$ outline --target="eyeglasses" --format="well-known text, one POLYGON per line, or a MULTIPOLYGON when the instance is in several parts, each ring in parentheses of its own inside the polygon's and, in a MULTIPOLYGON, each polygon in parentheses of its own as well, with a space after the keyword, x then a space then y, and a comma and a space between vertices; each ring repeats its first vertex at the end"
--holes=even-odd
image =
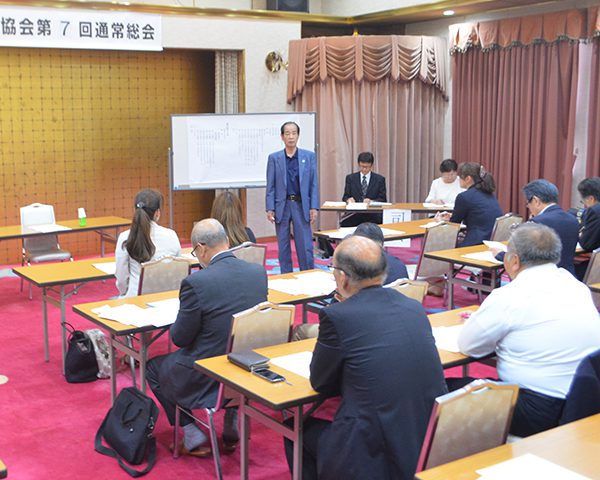
POLYGON ((196 258, 198 258, 196 254, 196 250, 200 245, 204 246, 207 244, 200 242, 196 244, 196 245, 191 252, 191 255, 196 258))
POLYGON ((329 269, 333 271, 334 270, 338 270, 342 272, 343 273, 348 276, 347 272, 341 268, 339 267, 334 266, 333 263, 331 263, 327 265, 329 269))

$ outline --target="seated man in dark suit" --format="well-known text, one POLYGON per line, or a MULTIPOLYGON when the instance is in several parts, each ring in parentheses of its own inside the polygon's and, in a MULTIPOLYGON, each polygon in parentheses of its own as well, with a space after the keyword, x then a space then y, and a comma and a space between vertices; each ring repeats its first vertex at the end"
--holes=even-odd
MULTIPOLYGON (((422 442, 424 438, 434 399, 446 392, 442 368, 429 323, 422 305, 392 289, 381 288, 387 271, 382 248, 370 239, 358 236, 352 236, 342 241, 334 253, 333 266, 337 289, 344 300, 323 309, 319 314, 321 327, 310 367, 310 380, 314 389, 328 396, 341 395, 341 403, 333 422, 310 417, 305 421, 303 440, 303 478, 327 480, 356 479, 400 480, 413 479, 422 442)), ((291 464, 291 442, 286 440, 286 454, 291 464)))
MULTIPOLYGON (((581 217, 581 223, 579 233, 579 243, 584 250, 592 251, 600 247, 600 177, 590 177, 581 181, 578 185, 578 191, 581 195, 583 204, 585 208, 581 217)), ((576 265, 576 276, 581 280, 583 280, 589 261, 585 261, 576 265)))
POLYGON ((527 206, 532 215, 531 221, 548 226, 554 230, 560 238, 562 245, 561 257, 558 266, 564 268, 575 275, 574 262, 575 251, 578 239, 578 232, 579 226, 576 217, 566 212, 557 204, 559 193, 557 187, 549 181, 543 179, 539 179, 531 182, 524 186, 523 191, 526 198, 527 206))
MULTIPOLYGON (((172 353, 151 359, 147 365, 147 376, 150 387, 164 409, 170 423, 174 425, 176 404, 188 409, 216 406, 218 383, 194 370, 193 363, 199 359, 221 355, 225 353, 233 315, 267 300, 267 278, 265 270, 262 266, 246 262, 237 258, 229 250, 228 237, 222 225, 216 219, 205 219, 195 224, 191 237, 194 247, 192 254, 196 256, 202 268, 182 281, 179 295, 180 307, 175 323, 170 328, 171 340, 180 349, 172 353)), ((181 415, 181 421, 184 431, 183 446, 173 446, 180 449, 182 453, 200 457, 212 455, 210 446, 206 445, 207 437, 187 415, 181 415)), ((237 409, 227 409, 223 431, 223 439, 226 449, 234 449, 238 441, 237 422, 237 409)))
MULTIPOLYGON (((361 152, 358 157, 359 171, 346 176, 345 184, 345 188, 342 200, 348 203, 363 202, 368 204, 374 201, 383 202, 387 202, 387 198, 385 181, 385 177, 372 171, 374 160, 374 155, 370 152, 361 152)), ((358 225, 363 222, 368 221, 378 224, 382 223, 382 212, 367 213, 357 212, 351 213, 340 222, 341 226, 349 227, 358 225)))
MULTIPOLYGON (((408 274, 406 266, 402 260, 388 253, 384 249, 383 253, 385 257, 387 265, 387 274, 383 284, 386 285, 402 278, 408 278, 408 274)), ((384 236, 380 226, 370 222, 364 222, 355 229, 354 235, 368 238, 376 242, 383 248, 384 244, 384 236)))

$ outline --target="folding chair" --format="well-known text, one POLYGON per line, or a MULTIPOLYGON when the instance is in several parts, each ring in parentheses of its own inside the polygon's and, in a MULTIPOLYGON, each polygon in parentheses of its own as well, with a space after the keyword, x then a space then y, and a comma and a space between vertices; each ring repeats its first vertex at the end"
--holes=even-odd
MULTIPOLYGON (((295 307, 291 305, 277 305, 268 302, 264 302, 252 308, 234 315, 226 353, 244 351, 289 342, 291 337, 291 331, 294 318, 295 307)), ((222 473, 218 443, 214 420, 214 414, 228 406, 228 408, 235 406, 239 395, 220 384, 218 394, 216 406, 202 409, 206 412, 208 421, 204 421, 177 405, 176 410, 174 432, 174 458, 179 457, 179 426, 181 413, 191 416, 193 420, 209 430, 212 451, 215 464, 216 478, 222 480, 222 473)))
POLYGON ((513 230, 524 221, 523 217, 519 215, 510 212, 500 217, 496 218, 495 222, 490 239, 493 241, 503 242, 508 241, 513 230))
MULTIPOLYGON (((56 261, 72 260, 71 253, 60 248, 57 235, 53 233, 29 237, 24 237, 22 243, 22 265, 36 263, 56 261)), ((48 225, 55 224, 55 218, 53 206, 36 203, 20 208, 21 227, 26 228, 38 225, 48 225)), ((32 299, 32 287, 30 283, 29 288, 29 299, 32 299)), ((21 279, 21 292, 23 289, 23 279, 21 279)))
POLYGON ((463 388, 436 398, 417 465, 417 472, 459 459, 506 443, 507 438, 518 393, 518 385, 500 383, 482 379, 471 382, 463 388))
POLYGON ((384 284, 384 288, 391 288, 403 294, 408 297, 416 300, 422 304, 424 299, 427 294, 429 284, 426 282, 407 279, 399 279, 389 284, 385 285, 384 284))

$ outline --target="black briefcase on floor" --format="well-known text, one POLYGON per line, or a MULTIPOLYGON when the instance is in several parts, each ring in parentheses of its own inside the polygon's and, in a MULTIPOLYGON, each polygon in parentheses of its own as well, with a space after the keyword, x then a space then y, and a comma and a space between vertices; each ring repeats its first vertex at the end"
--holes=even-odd
POLYGON ((153 433, 159 411, 157 405, 152 399, 133 387, 127 387, 122 390, 117 397, 113 406, 107 414, 95 437, 95 450, 102 454, 116 458, 122 468, 133 477, 138 477, 144 475, 150 471, 156 462, 156 442, 153 433), (142 470, 135 470, 124 463, 125 461, 133 465, 140 465, 147 456, 148 465, 142 470), (102 438, 111 448, 102 445, 102 438))

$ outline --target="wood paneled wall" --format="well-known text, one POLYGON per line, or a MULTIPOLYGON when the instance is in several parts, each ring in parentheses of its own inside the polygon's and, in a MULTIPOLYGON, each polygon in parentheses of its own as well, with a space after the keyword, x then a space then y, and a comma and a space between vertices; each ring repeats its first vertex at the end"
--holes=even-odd
MULTIPOLYGON (((0 222, 4 225, 19 224, 19 207, 35 202, 53 204, 57 220, 76 218, 78 207, 85 207, 88 217, 114 215, 130 218, 133 212, 133 197, 142 188, 157 188, 166 197, 160 224, 168 226, 168 169, 167 150, 171 143, 170 114, 214 112, 214 53, 210 51, 174 50, 151 52, 0 48, 0 222)), ((173 200, 175 229, 183 241, 188 241, 193 221, 209 215, 214 191, 198 192, 175 192, 173 200)), ((95 233, 60 236, 61 246, 70 250, 75 257, 99 253, 99 239, 95 233)), ((20 262, 20 241, 0 242, 0 264, 20 262)))

